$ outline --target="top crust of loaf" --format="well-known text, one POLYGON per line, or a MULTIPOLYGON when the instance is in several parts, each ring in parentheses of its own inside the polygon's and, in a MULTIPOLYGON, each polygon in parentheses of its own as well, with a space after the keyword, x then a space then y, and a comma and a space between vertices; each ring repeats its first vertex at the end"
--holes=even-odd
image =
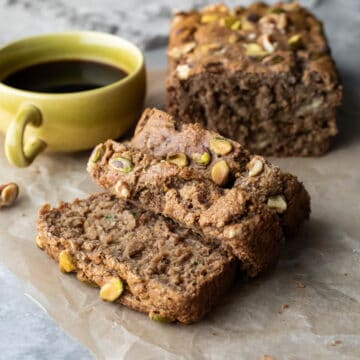
MULTIPOLYGON (((187 76, 204 71, 212 72, 212 68, 223 67, 231 71, 243 71, 251 73, 286 73, 301 79, 306 84, 312 81, 314 72, 323 81, 327 91, 339 86, 340 82, 339 76, 329 48, 322 24, 311 12, 297 3, 278 3, 272 6, 266 4, 262 2, 257 2, 248 7, 237 7, 232 9, 223 4, 211 5, 200 11, 178 12, 173 19, 171 28, 168 55, 170 63, 170 70, 175 72, 178 65, 188 64, 187 76), (261 55, 254 55, 254 43, 258 51, 264 51, 261 55)), ((178 72, 186 68, 179 67, 178 72)))

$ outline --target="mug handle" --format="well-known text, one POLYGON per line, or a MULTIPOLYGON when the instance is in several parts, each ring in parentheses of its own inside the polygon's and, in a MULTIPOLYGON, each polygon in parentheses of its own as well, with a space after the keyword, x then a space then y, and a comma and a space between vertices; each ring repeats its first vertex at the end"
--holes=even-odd
POLYGON ((25 142, 24 139, 24 134, 27 124, 37 127, 41 126, 42 122, 42 116, 40 110, 33 105, 29 104, 21 107, 16 116, 11 122, 6 132, 5 145, 5 150, 8 161, 12 164, 18 167, 25 167, 29 166, 38 154, 45 150, 47 146, 46 142, 37 137, 34 137, 25 142))

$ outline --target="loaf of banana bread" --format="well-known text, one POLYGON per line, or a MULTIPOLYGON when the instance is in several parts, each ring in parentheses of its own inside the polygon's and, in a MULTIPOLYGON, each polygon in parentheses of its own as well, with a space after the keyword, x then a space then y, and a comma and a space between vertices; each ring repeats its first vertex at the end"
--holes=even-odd
POLYGON ((200 122, 206 127, 239 142, 252 152, 258 154, 286 156, 304 156, 325 154, 329 147, 329 140, 337 133, 336 110, 342 99, 342 88, 338 73, 329 48, 322 23, 312 14, 297 3, 280 3, 270 6, 258 1, 247 8, 239 7, 231 9, 222 4, 209 6, 200 11, 178 12, 172 22, 168 51, 169 65, 167 80, 167 99, 168 111, 180 122, 200 122))
POLYGON ((217 133, 205 129, 199 124, 184 124, 177 122, 171 115, 156 109, 146 109, 136 128, 134 136, 131 141, 131 145, 136 148, 149 153, 161 159, 177 158, 184 157, 188 163, 206 178, 216 180, 216 167, 225 162, 225 168, 229 173, 225 186, 236 186, 245 190, 261 203, 265 203, 277 211, 285 235, 294 234, 301 223, 310 216, 310 198, 303 185, 291 174, 282 172, 279 168, 273 165, 260 156, 250 154, 245 148, 235 141, 222 137, 217 133))
POLYGON ((37 244, 59 263, 62 272, 76 272, 79 280, 101 287, 100 296, 103 300, 119 302, 138 311, 148 313, 151 319, 162 321, 177 321, 187 324, 197 321, 207 313, 213 305, 218 302, 232 283, 238 266, 238 261, 215 242, 210 241, 162 216, 158 216, 133 206, 106 193, 93 195, 83 200, 76 200, 72 203, 62 203, 56 208, 46 205, 39 211, 37 244))
MULTIPOLYGON (((181 225, 189 228, 201 234, 208 239, 214 239, 221 242, 225 249, 230 249, 234 255, 240 259, 242 267, 250 277, 268 269, 278 258, 283 236, 276 213, 263 204, 259 204, 245 191, 239 187, 233 187, 228 189, 217 186, 213 181, 203 176, 187 163, 186 157, 176 157, 162 160, 128 145, 109 140, 95 148, 88 162, 88 171, 99 185, 117 196, 142 208, 171 218, 181 225)), ((228 176, 219 166, 216 176, 220 178, 228 176)))

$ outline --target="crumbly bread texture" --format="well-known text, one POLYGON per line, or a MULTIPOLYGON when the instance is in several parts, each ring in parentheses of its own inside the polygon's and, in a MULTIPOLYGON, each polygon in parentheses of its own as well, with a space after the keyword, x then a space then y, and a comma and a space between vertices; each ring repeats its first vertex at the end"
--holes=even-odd
POLYGON ((88 170, 95 181, 106 190, 127 201, 146 210, 169 217, 181 225, 192 229, 207 238, 219 241, 226 249, 230 249, 234 255, 240 259, 242 267, 250 277, 268 269, 278 258, 283 236, 277 215, 265 205, 256 203, 251 196, 239 187, 234 187, 230 189, 221 188, 189 166, 176 165, 168 161, 161 160, 149 154, 134 148, 129 145, 109 140, 95 148, 88 162, 88 170))
POLYGON ((38 224, 38 244, 53 258, 58 261, 60 252, 67 250, 79 279, 101 287, 113 278, 120 278, 124 285, 124 291, 116 301, 138 311, 148 313, 153 318, 168 321, 178 321, 187 324, 197 321, 207 313, 213 305, 219 301, 234 279, 238 261, 214 242, 204 241, 202 237, 162 216, 158 216, 133 206, 106 193, 93 195, 83 200, 76 200, 72 203, 61 203, 56 209, 47 204, 40 209, 38 224))
POLYGON ((222 4, 209 6, 200 11, 178 12, 172 22, 168 51, 169 65, 167 80, 167 103, 169 112, 180 122, 200 122, 206 127, 238 141, 256 154, 287 156, 323 155, 329 148, 329 139, 337 133, 336 110, 342 100, 342 86, 321 22, 312 14, 297 3, 280 3, 270 6, 258 1, 247 8, 241 7, 231 9, 222 4))
POLYGON ((282 172, 279 168, 273 165, 262 157, 257 155, 253 155, 237 142, 222 137, 217 133, 205 129, 199 124, 185 124, 177 123, 171 115, 156 109, 146 109, 136 128, 134 136, 131 141, 131 146, 147 152, 161 159, 166 159, 169 155, 180 154, 185 154, 191 166, 208 179, 212 179, 212 169, 219 160, 225 160, 228 164, 230 173, 229 180, 235 186, 245 190, 261 203, 266 204, 274 198, 284 198, 286 209, 277 209, 280 222, 286 235, 294 234, 302 222, 310 216, 310 198, 304 186, 291 174, 282 172), (230 144, 231 148, 227 154, 219 155, 212 148, 213 140, 219 139, 220 144, 230 144), (208 161, 198 161, 199 156, 208 161), (210 155, 204 157, 204 153, 210 155))

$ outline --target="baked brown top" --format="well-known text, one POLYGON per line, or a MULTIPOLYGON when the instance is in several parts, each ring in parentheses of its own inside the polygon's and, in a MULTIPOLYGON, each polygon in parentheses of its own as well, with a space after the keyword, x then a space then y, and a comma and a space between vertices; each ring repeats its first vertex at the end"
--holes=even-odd
POLYGON ((211 5, 199 11, 178 12, 172 22, 168 53, 170 64, 170 69, 175 71, 180 79, 185 79, 204 70, 211 72, 216 72, 218 68, 222 66, 231 71, 243 71, 261 73, 285 73, 290 74, 295 82, 297 78, 301 78, 304 83, 321 80, 325 83, 327 89, 331 89, 339 83, 339 77, 334 63, 332 59, 322 23, 309 11, 296 2, 290 3, 280 3, 270 6, 261 2, 257 2, 246 8, 240 6, 232 9, 223 4, 211 5))

